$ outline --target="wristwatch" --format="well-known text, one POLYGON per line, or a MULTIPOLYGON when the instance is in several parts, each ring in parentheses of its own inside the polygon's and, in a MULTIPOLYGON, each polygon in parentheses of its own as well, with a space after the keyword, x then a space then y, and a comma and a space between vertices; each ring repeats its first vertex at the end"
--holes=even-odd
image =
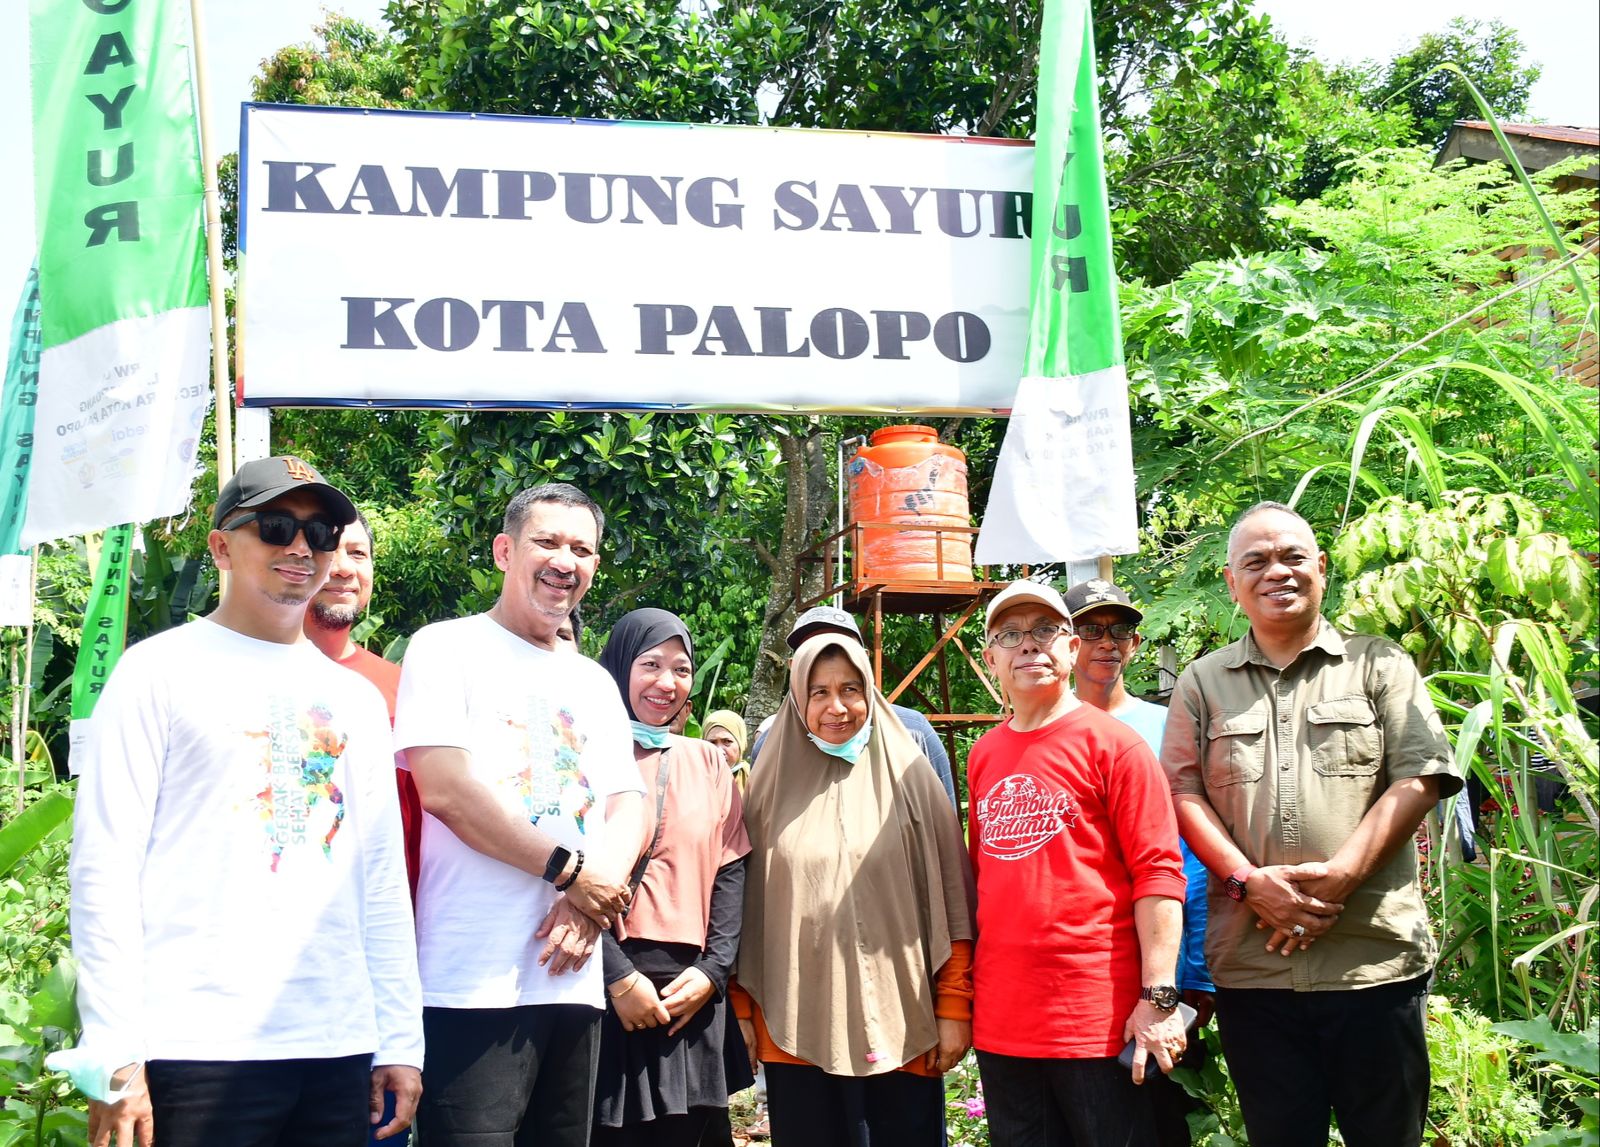
POLYGON ((572 852, 563 846, 557 845, 553 850, 547 862, 543 875, 545 881, 554 884, 560 880, 561 876, 572 856, 572 852))
POLYGON ((1142 990, 1140 998, 1151 1003, 1157 1008, 1166 1012, 1172 1012, 1178 1005, 1182 995, 1176 986, 1167 984, 1159 984, 1146 987, 1142 990))
POLYGON ((1223 880, 1223 888, 1226 895, 1231 899, 1237 902, 1243 902, 1246 897, 1246 882, 1251 874, 1256 870, 1256 866, 1246 863, 1223 880))

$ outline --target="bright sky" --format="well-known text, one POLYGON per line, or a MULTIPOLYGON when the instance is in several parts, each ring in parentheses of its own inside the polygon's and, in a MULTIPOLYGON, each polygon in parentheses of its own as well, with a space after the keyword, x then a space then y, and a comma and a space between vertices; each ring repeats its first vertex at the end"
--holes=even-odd
MULTIPOLYGON (((1441 29, 1453 15, 1506 21, 1521 33, 1530 59, 1543 65, 1543 75, 1531 94, 1531 115, 1553 123, 1600 125, 1600 6, 1593 0, 1463 0, 1345 0, 1335 6, 1306 0, 1255 0, 1292 43, 1308 42, 1324 59, 1387 59, 1428 31, 1441 29)), ((219 155, 237 147, 239 103, 249 98, 250 82, 262 59, 286 44, 308 40, 325 6, 324 0, 207 0, 205 10, 213 128, 219 155)), ((0 151, 13 174, 0 183, 0 324, 7 326, 34 248, 28 76, 26 0, 6 0, 0 7, 0 151)), ((379 21, 385 0, 331 0, 331 6, 371 23, 379 21)))

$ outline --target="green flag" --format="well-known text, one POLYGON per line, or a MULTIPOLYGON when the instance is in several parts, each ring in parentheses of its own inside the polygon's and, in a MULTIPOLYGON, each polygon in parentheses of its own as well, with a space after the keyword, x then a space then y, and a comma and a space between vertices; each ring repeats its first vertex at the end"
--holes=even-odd
POLYGON ((977 562, 1003 564, 1069 561, 1137 550, 1137 528, 1127 396, 1098 107, 1092 15, 1088 0, 1045 0, 1041 32, 1034 181, 1029 335, 1019 385, 975 553, 977 562))
POLYGON ((133 530, 132 524, 122 524, 108 529, 103 536, 100 558, 86 609, 82 640, 76 661, 71 687, 71 718, 75 726, 90 717, 102 690, 123 650, 126 634, 127 610, 133 530))
POLYGON ((14 555, 25 551, 19 544, 19 534, 26 505, 34 443, 35 410, 38 398, 40 339, 38 271, 36 266, 31 268, 13 320, 9 345, 10 349, 0 400, 0 477, 4 482, 3 502, 0 506, 0 555, 14 555))
POLYGON ((32 0, 30 8, 41 353, 31 470, 20 525, 9 501, 0 503, 6 516, 0 538, 13 531, 22 545, 182 512, 188 503, 201 427, 208 402, 209 322, 204 264, 203 194, 188 56, 186 6, 162 0, 32 0))

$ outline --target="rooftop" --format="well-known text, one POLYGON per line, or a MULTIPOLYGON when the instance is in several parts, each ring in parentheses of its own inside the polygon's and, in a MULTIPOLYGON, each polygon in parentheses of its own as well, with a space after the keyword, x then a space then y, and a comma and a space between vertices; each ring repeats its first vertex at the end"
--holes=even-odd
MULTIPOLYGON (((1500 128, 1508 137, 1517 136, 1600 148, 1600 127, 1590 127, 1566 125, 1502 123, 1500 128)), ((1457 120, 1454 127, 1489 131, 1493 128, 1487 121, 1457 120)))

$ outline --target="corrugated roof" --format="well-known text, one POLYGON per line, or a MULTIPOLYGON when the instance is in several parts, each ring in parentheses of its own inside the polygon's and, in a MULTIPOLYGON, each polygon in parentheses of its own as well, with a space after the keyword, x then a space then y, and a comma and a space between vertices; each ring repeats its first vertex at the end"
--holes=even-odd
MULTIPOLYGON (((1528 137, 1600 148, 1600 127, 1586 127, 1563 125, 1531 124, 1515 124, 1503 123, 1499 126, 1506 135, 1528 137)), ((1491 125, 1485 121, 1462 120, 1455 123, 1456 127, 1492 131, 1491 125)))

